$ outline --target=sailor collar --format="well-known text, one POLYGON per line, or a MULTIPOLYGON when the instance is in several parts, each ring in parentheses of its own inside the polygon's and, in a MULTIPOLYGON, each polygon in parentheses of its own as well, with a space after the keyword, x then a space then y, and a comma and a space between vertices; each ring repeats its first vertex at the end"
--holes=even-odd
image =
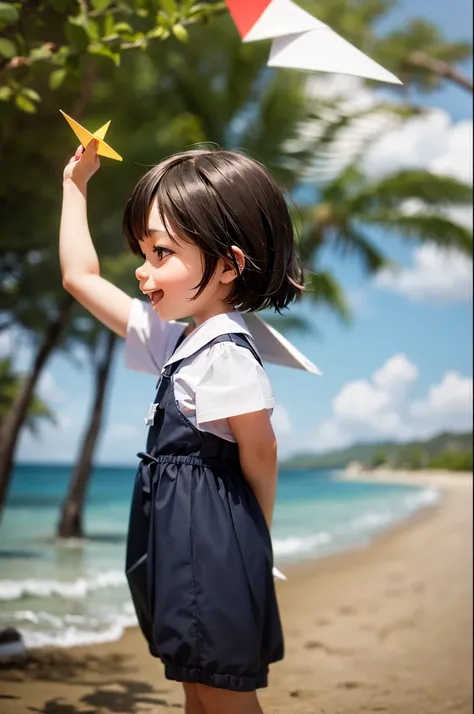
POLYGON ((234 311, 212 317, 193 330, 185 339, 166 363, 165 367, 176 362, 190 357, 218 337, 225 334, 244 334, 250 336, 262 360, 269 363, 301 369, 317 375, 321 374, 320 369, 308 359, 287 339, 255 313, 242 313, 234 311))

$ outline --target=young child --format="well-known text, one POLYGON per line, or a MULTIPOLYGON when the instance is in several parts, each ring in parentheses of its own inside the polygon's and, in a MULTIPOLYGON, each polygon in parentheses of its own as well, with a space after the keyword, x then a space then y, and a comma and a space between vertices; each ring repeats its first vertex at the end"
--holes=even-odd
POLYGON ((302 291, 302 272, 295 253, 292 221, 280 188, 260 164, 241 155, 224 151, 191 151, 175 155, 149 171, 137 184, 125 208, 124 229, 130 249, 144 260, 135 273, 141 290, 151 303, 134 300, 101 277, 98 259, 89 233, 86 211, 87 182, 100 166, 94 141, 84 151, 80 147, 65 169, 60 240, 60 258, 64 287, 102 323, 126 339, 128 366, 161 374, 157 394, 146 419, 149 429, 146 450, 141 456, 133 493, 127 547, 126 572, 139 623, 152 655, 163 660, 166 678, 184 683, 187 714, 262 714, 255 690, 267 685, 268 665, 283 658, 283 640, 272 574, 273 560, 270 533, 277 481, 277 446, 270 419, 275 400, 250 330, 242 314, 271 307, 280 312, 302 291), (193 318, 189 326, 177 320, 193 318))

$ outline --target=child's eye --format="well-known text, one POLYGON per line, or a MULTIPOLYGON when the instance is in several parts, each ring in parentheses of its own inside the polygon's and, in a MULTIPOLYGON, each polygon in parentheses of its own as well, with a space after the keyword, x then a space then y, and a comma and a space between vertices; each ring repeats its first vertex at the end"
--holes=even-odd
POLYGON ((153 252, 157 254, 159 260, 162 260, 166 255, 170 255, 171 251, 165 248, 157 246, 156 246, 154 247, 153 248, 153 252))

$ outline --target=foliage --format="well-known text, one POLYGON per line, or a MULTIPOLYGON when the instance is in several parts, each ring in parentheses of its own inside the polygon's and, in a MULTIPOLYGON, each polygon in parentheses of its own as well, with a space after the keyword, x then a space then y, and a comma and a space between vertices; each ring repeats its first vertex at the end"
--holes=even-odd
POLYGON ((385 442, 363 443, 321 454, 311 453, 296 455, 283 463, 281 467, 295 469, 330 468, 344 468, 352 462, 358 462, 365 466, 370 467, 375 454, 385 452, 387 465, 395 465, 401 454, 413 449, 423 452, 425 465, 431 464, 438 455, 445 453, 460 454, 471 451, 473 437, 471 432, 468 433, 444 433, 425 441, 416 441, 406 444, 395 442, 385 442))
POLYGON ((426 452, 419 445, 411 444, 406 446, 402 447, 393 464, 395 468, 404 468, 412 470, 418 470, 427 465, 427 460, 428 460, 426 452))
POLYGON ((370 460, 370 466, 374 469, 387 464, 389 459, 387 453, 384 449, 380 449, 375 451, 372 456, 370 460))
POLYGON ((428 464, 428 468, 439 469, 443 469, 455 471, 472 472, 473 470, 473 453, 472 449, 470 451, 456 452, 451 451, 443 452, 431 460, 428 464))
POLYGON ((119 67, 123 52, 133 50, 146 51, 151 42, 168 39, 172 35, 183 43, 188 40, 187 26, 206 20, 224 8, 224 3, 169 0, 57 0, 19 1, 11 3, 0 2, 0 100, 8 102, 18 110, 34 114, 47 86, 54 91, 65 85, 80 90, 88 60, 92 56, 104 58, 119 67))
MULTIPOLYGON (((13 402, 21 387, 22 381, 22 377, 13 371, 11 357, 0 359, 0 427, 13 402)), ((37 432, 39 424, 43 421, 49 421, 55 424, 55 418, 53 413, 49 406, 38 396, 34 396, 30 405, 25 426, 29 428, 33 433, 37 432)))

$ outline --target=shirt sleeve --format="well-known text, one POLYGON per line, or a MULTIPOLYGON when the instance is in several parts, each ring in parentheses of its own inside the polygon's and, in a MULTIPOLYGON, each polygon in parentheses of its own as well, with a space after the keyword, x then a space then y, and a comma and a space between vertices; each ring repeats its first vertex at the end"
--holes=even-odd
POLYGON ((139 299, 133 299, 127 327, 125 346, 125 361, 128 368, 156 375, 160 372, 174 351, 176 343, 186 326, 184 323, 162 321, 153 310, 152 306, 139 299))
POLYGON ((196 418, 197 424, 218 420, 266 409, 272 410, 275 404, 271 384, 264 370, 249 350, 238 346, 232 343, 221 343, 214 346, 211 350, 209 366, 196 388, 195 398, 196 418))

